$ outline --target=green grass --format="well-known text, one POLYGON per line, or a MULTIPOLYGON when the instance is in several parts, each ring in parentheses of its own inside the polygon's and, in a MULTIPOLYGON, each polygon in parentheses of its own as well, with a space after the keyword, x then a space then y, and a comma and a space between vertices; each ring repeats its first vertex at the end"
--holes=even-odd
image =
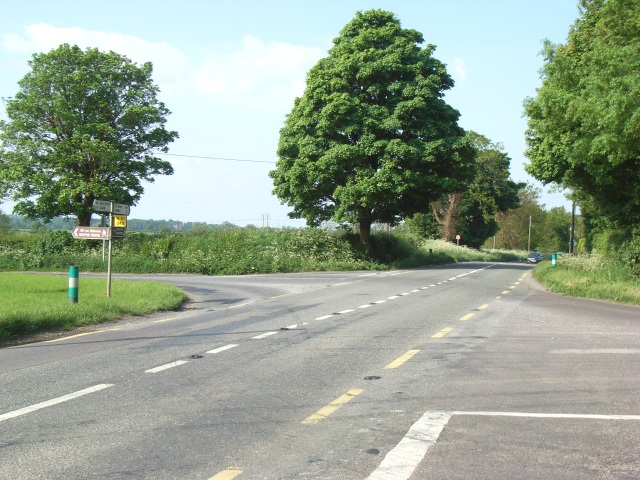
POLYGON ((45 331, 70 329, 74 327, 93 324, 123 317, 145 315, 156 311, 177 309, 186 298, 186 294, 173 286, 160 283, 116 280, 112 282, 110 298, 106 297, 106 279, 79 278, 79 300, 77 304, 70 304, 68 300, 68 276, 7 273, 0 273, 0 341, 10 340, 19 336, 45 331))
POLYGON ((581 255, 577 256, 566 256, 558 258, 557 268, 552 268, 551 263, 547 261, 540 264, 534 269, 533 276, 549 290, 563 295, 597 299, 636 305, 640 305, 640 283, 632 275, 629 268, 620 262, 608 257, 597 255, 581 255))

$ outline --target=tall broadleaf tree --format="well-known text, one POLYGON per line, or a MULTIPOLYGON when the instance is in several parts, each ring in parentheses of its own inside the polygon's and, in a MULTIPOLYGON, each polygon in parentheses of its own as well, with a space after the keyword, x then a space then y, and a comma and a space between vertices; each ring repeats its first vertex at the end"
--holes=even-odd
POLYGON ((498 227, 495 217, 497 213, 517 208, 519 204, 518 193, 526 184, 513 182, 509 177, 510 159, 501 143, 495 143, 486 137, 473 131, 467 131, 467 137, 478 153, 474 162, 474 177, 466 186, 464 190, 443 195, 436 201, 431 204, 434 219, 441 225, 442 239, 451 243, 459 234, 464 244, 476 248, 482 246, 486 239, 495 234, 498 227))
POLYGON ((274 193, 285 203, 293 208, 291 218, 305 218, 310 226, 329 220, 356 225, 363 243, 369 244, 371 227, 374 222, 395 224, 403 218, 429 209, 429 203, 444 193, 459 190, 472 174, 475 151, 458 124, 459 113, 445 102, 443 94, 455 84, 442 63, 433 57, 434 45, 421 46, 424 41, 421 32, 403 28, 394 14, 379 9, 359 13, 343 28, 326 57, 322 59, 308 72, 305 94, 297 99, 280 132, 277 167, 269 173, 274 182, 274 193))
POLYGON ((97 199, 110 200, 133 206, 144 191, 141 181, 153 182, 155 175, 168 175, 174 173, 171 164, 156 157, 154 152, 166 152, 168 144, 177 139, 178 133, 165 128, 166 118, 170 112, 157 97, 159 90, 152 80, 152 63, 137 64, 122 55, 64 44, 48 53, 34 54, 29 64, 32 70, 19 82, 20 89, 14 98, 4 99, 8 121, 0 121, 0 184, 5 195, 15 202, 14 213, 33 219, 49 220, 62 215, 76 216, 78 225, 90 226, 93 201, 97 199))
POLYGON ((525 187, 525 183, 517 183, 510 179, 510 158, 501 143, 495 143, 486 137, 473 131, 469 131, 468 136, 478 153, 475 163, 475 175, 464 194, 464 198, 460 205, 458 231, 466 244, 475 248, 480 248, 486 239, 496 234, 498 227, 495 214, 518 208, 520 204, 519 191, 525 187))
POLYGON ((527 171, 542 182, 560 184, 573 190, 575 198, 593 207, 594 214, 629 232, 640 223, 640 3, 636 0, 582 0, 580 4, 581 16, 571 27, 566 44, 545 43, 543 51, 545 62, 541 73, 542 83, 535 98, 525 100, 525 112, 528 117, 527 143, 528 147, 526 154, 530 161, 527 171))

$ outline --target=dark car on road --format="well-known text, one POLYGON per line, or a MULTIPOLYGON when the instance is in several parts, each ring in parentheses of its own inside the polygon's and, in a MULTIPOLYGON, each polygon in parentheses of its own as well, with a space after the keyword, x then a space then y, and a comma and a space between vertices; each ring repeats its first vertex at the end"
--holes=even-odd
POLYGON ((539 252, 530 252, 527 257, 526 259, 526 263, 538 263, 543 260, 543 255, 539 252))

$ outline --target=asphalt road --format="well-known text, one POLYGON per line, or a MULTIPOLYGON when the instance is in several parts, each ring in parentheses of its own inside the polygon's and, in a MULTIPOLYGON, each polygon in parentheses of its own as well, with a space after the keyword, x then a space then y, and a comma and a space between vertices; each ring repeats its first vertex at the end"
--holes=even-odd
MULTIPOLYGON (((185 311, 134 319, 54 339, 0 350, 0 479, 295 479, 640 478, 640 308, 569 298, 544 292, 530 277, 531 266, 516 264, 467 263, 440 268, 391 272, 355 272, 233 277, 153 276, 183 288, 194 299, 185 311)), ((114 281, 139 278, 119 275, 114 281)))

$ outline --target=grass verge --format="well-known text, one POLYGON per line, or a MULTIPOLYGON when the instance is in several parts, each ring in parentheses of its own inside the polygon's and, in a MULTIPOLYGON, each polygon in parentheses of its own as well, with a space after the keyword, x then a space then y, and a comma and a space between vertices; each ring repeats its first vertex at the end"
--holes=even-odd
POLYGON ((43 275, 8 273, 0 273, 0 296, 3 300, 0 304, 0 342, 10 340, 20 336, 50 330, 64 330, 128 316, 138 316, 165 310, 176 310, 187 297, 185 293, 173 286, 154 282, 117 280, 112 282, 111 297, 106 298, 106 279, 88 278, 80 278, 78 304, 69 304, 68 299, 68 277, 61 275, 43 275))
POLYGON ((533 276, 550 291, 569 296, 598 299, 603 300, 636 305, 640 305, 640 284, 631 274, 627 267, 612 259, 602 256, 593 255, 589 256, 580 256, 560 257, 557 264, 557 268, 552 268, 551 263, 547 261, 540 264, 533 271, 533 276))

